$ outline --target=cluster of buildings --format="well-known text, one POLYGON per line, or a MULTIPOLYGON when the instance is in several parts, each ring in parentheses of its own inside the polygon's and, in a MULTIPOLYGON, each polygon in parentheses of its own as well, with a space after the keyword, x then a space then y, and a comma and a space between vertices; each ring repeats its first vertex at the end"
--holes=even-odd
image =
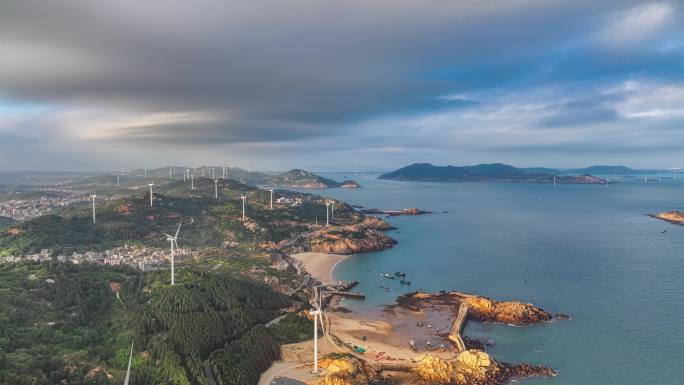
POLYGON ((280 197, 276 199, 276 204, 280 206, 284 206, 287 205, 293 207, 298 206, 302 204, 302 199, 298 197, 296 198, 280 197))
MULTIPOLYGON (((122 265, 128 265, 139 269, 143 271, 148 271, 159 268, 168 263, 169 255, 168 250, 140 246, 127 245, 109 250, 103 252, 89 251, 82 253, 75 252, 70 255, 59 255, 55 257, 57 261, 76 264, 85 263, 92 263, 117 266, 122 265)), ((30 255, 5 257, 5 262, 33 261, 38 262, 50 261, 53 259, 48 249, 44 249, 39 253, 30 255)), ((190 255, 190 250, 182 249, 176 249, 176 260, 183 259, 190 255)))
POLYGON ((18 221, 23 221, 37 217, 52 212, 54 209, 67 206, 73 203, 86 201, 89 199, 88 196, 82 193, 71 193, 64 196, 42 196, 36 199, 16 199, 0 202, 0 216, 8 217, 18 221))

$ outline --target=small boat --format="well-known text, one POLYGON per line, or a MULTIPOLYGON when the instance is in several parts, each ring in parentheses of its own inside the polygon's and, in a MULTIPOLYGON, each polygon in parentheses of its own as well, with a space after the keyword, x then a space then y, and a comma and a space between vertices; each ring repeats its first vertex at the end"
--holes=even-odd
POLYGON ((390 274, 385 273, 387 274, 383 274, 381 275, 385 278, 394 280, 395 278, 395 276, 390 274))
POLYGON ((400 279, 400 284, 405 285, 411 285, 411 281, 410 281, 403 279, 401 281, 400 279))
POLYGON ((406 277, 406 274, 402 272, 397 272, 396 271, 395 276, 400 277, 406 277))

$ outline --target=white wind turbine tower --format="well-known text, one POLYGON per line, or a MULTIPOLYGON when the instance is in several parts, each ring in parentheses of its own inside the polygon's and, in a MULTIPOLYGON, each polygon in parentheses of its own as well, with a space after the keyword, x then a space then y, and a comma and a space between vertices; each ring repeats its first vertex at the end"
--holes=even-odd
POLYGON ((191 190, 194 190, 195 189, 194 184, 194 174, 190 174, 191 186, 191 190))
POLYGON ((226 168, 225 164, 222 168, 222 178, 225 179, 226 179, 226 168))
POLYGON ((308 313, 313 316, 314 326, 314 367, 313 372, 314 374, 318 373, 318 322, 320 321, 323 334, 325 335, 325 329, 323 319, 322 304, 320 292, 320 285, 314 287, 314 309, 308 313))
POLYGON ((144 179, 147 180, 147 168, 144 168, 144 179))
POLYGON ((148 185, 150 189, 149 200, 150 198, 150 207, 153 207, 153 188, 154 184, 152 183, 148 184, 148 185))
MULTIPOLYGON (((171 285, 175 285, 175 252, 178 248, 177 239, 178 239, 178 235, 182 225, 183 225, 182 217, 174 237, 166 233, 162 233, 167 237, 166 240, 170 242, 170 249, 171 279, 171 285)), ((191 224, 194 222, 194 219, 190 217, 190 222, 184 224, 191 224)))
POLYGON ((118 172, 117 175, 117 188, 121 187, 120 186, 120 178, 121 172, 118 172))
POLYGON ((556 175, 554 175, 553 182, 553 187, 556 187, 556 175))
POLYGON ((271 189, 267 190, 270 192, 270 208, 272 211, 273 207, 273 195, 274 191, 272 187, 271 189))
POLYGON ((172 170, 172 166, 169 166, 169 180, 172 180, 173 178, 172 170))
POLYGON ((245 212, 246 200, 246 196, 244 195, 241 196, 242 202, 242 220, 244 223, 245 219, 245 212))
POLYGON ((133 340, 131 343, 131 350, 130 350, 128 366, 124 382, 124 385, 128 385, 129 384, 131 369, 132 360, 133 348, 133 340))
POLYGON ((329 225, 329 212, 330 202, 328 201, 327 200, 325 204, 326 208, 326 227, 330 226, 329 225))
POLYGON ((215 199, 218 199, 218 179, 214 179, 215 189, 215 199))
POLYGON ((213 167, 212 166, 211 171, 212 179, 215 179, 215 168, 213 167))
POLYGON ((95 225, 96 222, 96 217, 95 204, 96 194, 95 194, 90 195, 90 196, 92 200, 92 220, 95 225))

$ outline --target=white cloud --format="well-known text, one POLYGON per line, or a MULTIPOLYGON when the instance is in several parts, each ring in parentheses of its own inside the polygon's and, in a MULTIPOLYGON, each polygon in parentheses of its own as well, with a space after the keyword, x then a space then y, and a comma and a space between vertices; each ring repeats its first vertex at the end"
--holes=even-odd
POLYGON ((619 48, 628 46, 637 45, 657 36, 671 24, 674 18, 675 9, 671 4, 663 2, 654 2, 633 7, 613 14, 605 20, 606 24, 601 33, 601 40, 606 44, 610 46, 619 48))
POLYGON ((623 89, 625 94, 624 99, 614 105, 616 112, 622 117, 627 119, 640 118, 665 119, 684 117, 684 85, 680 84, 657 84, 643 83, 631 81, 626 83, 623 89))

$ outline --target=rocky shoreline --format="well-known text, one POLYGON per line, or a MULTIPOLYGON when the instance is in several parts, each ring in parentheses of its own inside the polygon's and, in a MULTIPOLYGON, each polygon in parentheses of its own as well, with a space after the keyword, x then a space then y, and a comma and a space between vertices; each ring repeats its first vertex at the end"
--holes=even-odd
MULTIPOLYGON (((465 349, 452 348, 446 334, 436 334, 445 341, 442 350, 431 349, 420 354, 400 342, 409 337, 405 333, 400 336, 391 334, 400 332, 388 324, 384 329, 378 321, 369 321, 352 314, 336 313, 333 308, 328 314, 326 323, 330 339, 336 346, 321 360, 320 367, 326 369, 320 377, 311 377, 309 370, 299 374, 302 381, 314 385, 428 384, 485 385, 502 385, 515 378, 544 377, 555 376, 556 372, 551 368, 524 363, 515 365, 497 361, 484 351, 486 344, 466 338, 465 349), (364 346, 366 353, 356 351, 359 344, 364 346), (389 334, 383 335, 381 330, 385 330, 389 334)), ((427 314, 434 311, 455 316, 462 304, 468 307, 467 319, 480 322, 494 322, 523 326, 547 322, 555 318, 568 318, 563 314, 555 315, 528 303, 513 301, 497 301, 486 297, 455 291, 442 291, 436 293, 414 292, 397 297, 396 304, 387 306, 407 314, 427 314)), ((361 223, 320 228, 300 236, 279 248, 281 253, 307 252, 348 255, 361 252, 380 251, 393 246, 397 242, 382 232, 393 229, 392 225, 374 216, 367 216, 361 223)), ((281 262, 297 269, 297 273, 306 278, 302 289, 311 296, 309 288, 321 283, 302 268, 303 264, 284 254, 279 254, 281 262)), ((337 293, 350 289, 339 283, 332 290, 337 293)), ((324 296, 324 307, 337 295, 324 296)))
POLYGON ((676 210, 672 210, 664 213, 654 214, 650 215, 651 217, 669 222, 675 224, 684 225, 684 213, 676 210))

